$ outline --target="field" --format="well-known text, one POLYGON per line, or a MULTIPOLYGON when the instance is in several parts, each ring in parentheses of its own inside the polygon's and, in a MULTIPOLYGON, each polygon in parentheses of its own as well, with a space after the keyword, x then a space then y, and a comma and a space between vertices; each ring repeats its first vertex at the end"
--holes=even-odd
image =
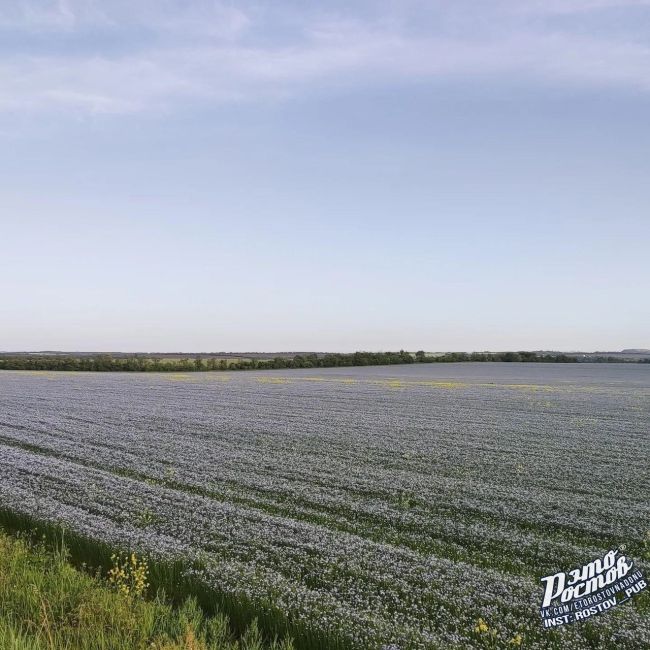
POLYGON ((0 377, 0 505, 6 509, 65 526, 79 535, 179 563, 187 579, 230 608, 249 609, 270 632, 290 630, 298 647, 396 648, 501 647, 650 648, 650 604, 647 594, 590 621, 551 632, 542 629, 538 612, 542 594, 539 577, 577 566, 623 544, 648 574, 648 532, 650 528, 650 365, 463 364, 231 373, 135 374, 1 372, 0 377))

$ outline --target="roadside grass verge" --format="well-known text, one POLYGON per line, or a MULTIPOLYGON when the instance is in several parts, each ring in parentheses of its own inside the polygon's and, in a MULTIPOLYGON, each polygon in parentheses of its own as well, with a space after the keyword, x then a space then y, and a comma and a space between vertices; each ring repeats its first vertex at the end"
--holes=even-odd
POLYGON ((228 619, 223 613, 207 617, 194 598, 188 598, 175 609, 159 595, 150 600, 118 592, 98 575, 92 576, 72 566, 65 543, 52 548, 43 537, 39 542, 29 541, 25 535, 16 538, 0 531, 0 647, 9 650, 136 650, 140 649, 161 650, 292 650, 292 644, 287 640, 265 644, 255 622, 237 639, 233 635, 228 619))
POLYGON ((116 549, 100 541, 89 539, 60 526, 0 507, 0 647, 21 650, 25 648, 115 650, 145 648, 159 650, 294 650, 293 633, 300 638, 299 648, 338 648, 340 644, 312 634, 302 626, 293 626, 280 611, 270 606, 264 610, 243 599, 220 593, 187 574, 189 567, 180 561, 148 558, 148 599, 121 595, 103 578, 114 565, 113 555, 130 549, 116 549))

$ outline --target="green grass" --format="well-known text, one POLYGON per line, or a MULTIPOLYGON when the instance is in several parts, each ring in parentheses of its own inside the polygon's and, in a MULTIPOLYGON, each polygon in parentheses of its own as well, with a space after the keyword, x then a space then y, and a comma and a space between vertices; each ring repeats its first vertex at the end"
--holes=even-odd
MULTIPOLYGON (((303 624, 289 620, 284 612, 270 602, 265 606, 254 604, 243 597, 221 592, 188 573, 188 569, 200 569, 181 560, 148 557, 150 587, 148 593, 157 595, 151 602, 175 611, 191 606, 209 619, 227 619, 233 638, 245 640, 254 632, 264 643, 260 648, 271 648, 275 650, 348 650, 349 645, 339 638, 314 632, 303 624), (275 642, 276 639, 291 639, 291 642, 275 642)), ((61 546, 65 546, 65 563, 82 576, 90 574, 106 576, 113 563, 111 558, 114 553, 131 552, 129 548, 116 548, 97 539, 92 539, 50 522, 40 520, 28 515, 0 507, 0 536, 12 535, 39 541, 40 552, 48 548, 53 558, 59 558, 61 546)), ((122 646, 87 645, 37 646, 35 647, 98 650, 120 650, 122 646)), ((215 648, 234 648, 238 650, 257 650, 258 645, 213 646, 215 648)), ((0 631, 0 649, 23 647, 2 644, 4 632, 0 631)), ((5 634, 19 633, 21 628, 9 627, 5 634)), ((4 605, 0 605, 0 619, 4 619, 4 605)), ((170 650, 187 647, 171 645, 170 650)), ((140 646, 125 645, 134 650, 140 646)), ((203 646, 198 645, 195 650, 203 650, 203 646)), ((108 588, 104 580, 103 588, 108 588)))
POLYGON ((53 547, 43 538, 37 543, 0 532, 0 647, 4 650, 223 650, 292 650, 292 644, 287 640, 264 643, 255 621, 236 639, 225 614, 206 616, 194 598, 188 598, 178 607, 172 607, 161 594, 149 600, 120 593, 97 573, 93 576, 71 565, 67 547, 63 544, 53 547))

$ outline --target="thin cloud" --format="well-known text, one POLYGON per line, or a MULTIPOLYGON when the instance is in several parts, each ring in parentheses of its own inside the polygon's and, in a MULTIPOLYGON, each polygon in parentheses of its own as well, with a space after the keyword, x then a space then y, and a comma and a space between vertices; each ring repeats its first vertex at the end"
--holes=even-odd
POLYGON ((601 10, 612 9, 625 9, 650 6, 650 0, 524 0, 514 5, 514 10, 518 12, 532 12, 542 14, 576 14, 601 10))
POLYGON ((185 103, 251 101, 299 95, 319 88, 350 84, 387 84, 404 80, 427 81, 439 78, 473 78, 491 76, 514 81, 535 79, 548 84, 612 85, 650 91, 650 47, 636 38, 607 38, 582 32, 546 30, 519 16, 522 11, 583 12, 648 5, 644 0, 576 0, 563 3, 545 2, 498 3, 470 17, 470 5, 462 2, 454 6, 452 18, 442 5, 434 5, 434 14, 423 14, 419 25, 417 2, 408 5, 408 15, 380 14, 365 20, 352 13, 331 15, 279 11, 271 16, 252 5, 236 10, 221 3, 204 0, 187 3, 164 1, 98 3, 91 0, 60 0, 48 3, 23 0, 11 9, 0 9, 0 29, 22 33, 46 32, 51 35, 40 55, 6 52, 0 65, 0 110, 71 110, 100 113, 128 113, 148 110, 171 109, 185 103), (102 51, 102 37, 124 33, 124 48, 102 51), (90 34, 97 35, 92 47, 70 47, 69 39, 90 34), (137 40, 132 30, 146 30, 153 38, 137 40))

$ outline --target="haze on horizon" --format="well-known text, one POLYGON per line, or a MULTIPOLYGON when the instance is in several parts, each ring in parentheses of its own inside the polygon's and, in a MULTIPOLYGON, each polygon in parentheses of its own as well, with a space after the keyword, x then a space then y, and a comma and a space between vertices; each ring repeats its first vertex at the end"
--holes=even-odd
POLYGON ((0 6, 0 350, 232 351, 425 349, 430 350, 615 350, 650 347, 649 257, 650 227, 650 0, 499 0, 490 3, 402 0, 317 3, 198 0, 23 0, 0 6))

